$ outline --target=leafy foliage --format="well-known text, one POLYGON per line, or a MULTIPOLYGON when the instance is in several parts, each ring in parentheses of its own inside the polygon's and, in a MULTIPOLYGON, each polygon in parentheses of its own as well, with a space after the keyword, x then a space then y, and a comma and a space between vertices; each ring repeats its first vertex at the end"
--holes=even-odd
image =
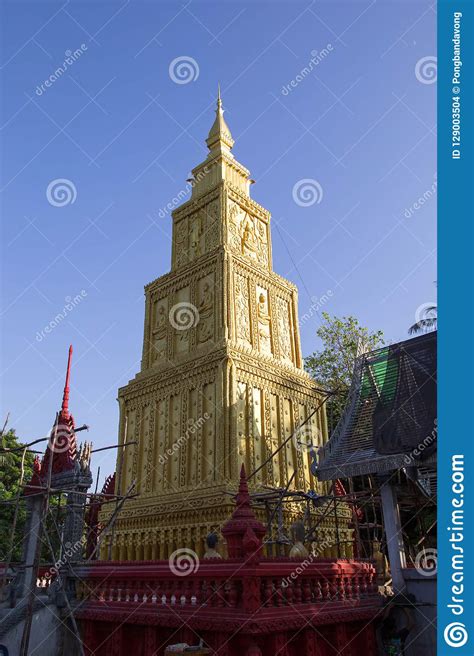
POLYGON ((356 318, 352 316, 339 318, 335 316, 331 317, 328 313, 323 312, 323 323, 318 329, 316 334, 322 340, 323 348, 305 358, 305 368, 323 388, 333 391, 337 390, 338 394, 328 400, 327 409, 329 431, 332 432, 337 424, 347 400, 348 393, 350 388, 355 361, 358 353, 373 350, 384 344, 382 331, 371 332, 368 328, 361 326, 356 318))
MULTIPOLYGON (((13 452, 0 452, 0 561, 4 561, 8 554, 15 511, 15 502, 20 489, 19 485, 23 452, 21 449, 13 452)), ((25 504, 21 500, 18 506, 17 524, 13 542, 14 547, 12 555, 12 561, 20 560, 22 549, 22 536, 24 531, 26 516, 25 504)), ((0 437, 0 446, 4 449, 10 449, 23 446, 13 430, 11 429, 0 437)), ((24 472, 23 480, 26 484, 31 479, 34 456, 27 450, 24 460, 24 472)))

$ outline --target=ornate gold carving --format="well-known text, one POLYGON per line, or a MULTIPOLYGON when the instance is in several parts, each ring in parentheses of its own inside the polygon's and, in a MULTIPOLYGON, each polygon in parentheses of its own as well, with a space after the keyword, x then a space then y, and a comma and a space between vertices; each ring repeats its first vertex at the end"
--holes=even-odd
POLYGON ((206 206, 206 214, 207 218, 206 229, 206 249, 208 253, 219 245, 220 227, 220 211, 219 198, 206 206))
POLYGON ((154 326, 152 332, 150 361, 152 365, 157 364, 166 357, 167 349, 167 331, 169 323, 168 318, 167 301, 165 300, 155 302, 154 307, 154 326))
POLYGON ((204 228, 203 224, 206 215, 201 211, 191 217, 190 221, 189 242, 189 259, 193 260, 203 254, 204 248, 204 228))
POLYGON ((219 198, 210 201, 216 194, 215 193, 205 195, 206 203, 198 203, 192 202, 186 206, 188 210, 185 214, 175 211, 174 216, 173 239, 173 266, 175 270, 190 264, 199 258, 215 249, 219 243, 220 228, 219 215, 219 198))
MULTIPOLYGON (((271 410, 270 395, 266 389, 263 394, 264 398, 263 434, 264 444, 264 456, 266 460, 276 449, 273 445, 271 421, 271 410)), ((274 464, 272 459, 269 459, 266 466, 266 484, 272 486, 275 484, 274 477, 274 464)))
POLYGON ((188 262, 189 257, 188 248, 188 220, 185 218, 175 225, 175 262, 176 266, 180 266, 188 262))
POLYGON ((235 252, 248 258, 265 267, 269 266, 269 258, 267 232, 267 225, 259 218, 255 216, 249 211, 243 208, 236 202, 229 200, 228 206, 229 234, 228 242, 230 246, 235 252))
POLYGON ((292 363, 293 359, 292 342, 290 332, 290 327, 289 306, 288 301, 278 296, 276 300, 277 306, 278 338, 279 338, 279 348, 282 359, 292 363))
POLYGON ((190 287, 189 285, 176 291, 172 308, 171 307, 169 317, 174 329, 174 354, 179 355, 188 353, 190 345, 190 332, 194 323, 191 318, 192 314, 192 309, 190 299, 190 287), (178 316, 181 311, 185 319, 181 321, 178 316))
POLYGON ((212 278, 209 277, 199 282, 199 304, 198 302, 199 319, 197 327, 197 343, 203 343, 214 337, 214 292, 211 286, 212 284, 212 278))
POLYGON ((271 324, 271 318, 268 303, 268 292, 259 286, 256 290, 257 304, 258 336, 259 350, 264 353, 271 355, 272 353, 271 324))
POLYGON ((236 273, 235 278, 235 300, 236 298, 235 314, 236 330, 237 340, 241 340, 246 345, 251 345, 250 314, 249 298, 248 281, 242 276, 236 273))

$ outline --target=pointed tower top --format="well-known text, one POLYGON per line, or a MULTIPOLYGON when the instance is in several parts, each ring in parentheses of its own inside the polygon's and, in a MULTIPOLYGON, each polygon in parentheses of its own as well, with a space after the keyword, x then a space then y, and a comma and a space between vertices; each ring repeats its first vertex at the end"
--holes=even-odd
MULTIPOLYGON (((209 151, 205 160, 200 163, 192 169, 192 178, 187 181, 193 184, 191 196, 193 200, 215 188, 223 182, 228 182, 246 196, 250 197, 250 172, 242 164, 237 161, 231 151, 235 141, 224 118, 224 111, 222 101, 220 84, 218 84, 215 114, 215 118, 206 140, 209 151)), ((173 264, 175 261, 177 251, 173 250, 173 264)), ((177 208, 177 214, 181 210, 177 208)))
POLYGON ((70 389, 69 385, 70 379, 70 375, 72 356, 73 348, 70 344, 69 350, 66 377, 63 395, 62 405, 61 410, 61 415, 64 417, 69 417, 69 405, 68 407, 69 399, 69 393, 70 389))
POLYGON ((224 112, 222 105, 222 102, 220 88, 220 84, 218 84, 218 93, 217 98, 216 117, 208 135, 206 142, 211 153, 224 150, 228 152, 233 147, 234 143, 230 130, 225 121, 223 116, 224 112))

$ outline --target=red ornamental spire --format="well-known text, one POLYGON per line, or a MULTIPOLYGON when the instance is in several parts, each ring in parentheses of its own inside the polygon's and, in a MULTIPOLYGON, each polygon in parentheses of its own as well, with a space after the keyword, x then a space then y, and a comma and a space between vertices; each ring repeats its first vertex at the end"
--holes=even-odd
POLYGON ((66 377, 63 395, 62 405, 61 410, 61 414, 63 418, 69 418, 69 405, 70 379, 70 375, 72 356, 73 348, 70 344, 69 350, 66 377))
POLYGON ((67 369, 61 409, 56 418, 44 456, 42 466, 42 474, 48 471, 50 458, 53 457, 52 470, 53 474, 69 470, 74 468, 77 452, 74 421, 73 417, 69 411, 70 376, 73 349, 71 344, 69 349, 67 369))
POLYGON ((242 464, 240 475, 240 480, 238 492, 236 499, 236 507, 231 518, 223 527, 222 533, 227 542, 228 552, 230 558, 246 558, 248 562, 258 559, 262 546, 262 540, 266 532, 266 528, 261 522, 257 520, 251 506, 251 501, 249 493, 246 473, 244 465, 242 464))
POLYGON ((238 493, 236 497, 236 509, 233 514, 233 517, 245 517, 254 518, 254 514, 250 506, 250 497, 248 487, 245 465, 242 463, 241 467, 240 478, 238 493))

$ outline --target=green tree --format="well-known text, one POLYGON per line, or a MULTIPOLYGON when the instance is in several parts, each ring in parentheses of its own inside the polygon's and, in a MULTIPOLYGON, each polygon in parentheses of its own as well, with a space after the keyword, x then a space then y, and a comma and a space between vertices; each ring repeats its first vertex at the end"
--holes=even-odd
POLYGON ((327 401, 327 411, 329 430, 331 433, 337 424, 346 403, 352 380, 353 371, 357 354, 366 351, 371 351, 383 345, 383 331, 371 332, 368 328, 361 326, 356 318, 352 316, 339 318, 323 312, 323 323, 318 329, 316 334, 322 340, 322 349, 317 351, 305 358, 305 368, 312 377, 325 389, 339 392, 327 401))
MULTIPOLYGON (((0 561, 5 561, 9 551, 17 497, 20 490, 21 467, 23 454, 23 449, 17 449, 22 445, 12 428, 0 436, 0 561)), ((25 527, 26 513, 24 502, 20 499, 17 516, 16 529, 13 539, 13 546, 12 561, 18 561, 21 557, 23 532, 25 527)), ((31 452, 27 451, 24 458, 24 467, 23 482, 26 483, 31 479, 34 456, 31 452)))

